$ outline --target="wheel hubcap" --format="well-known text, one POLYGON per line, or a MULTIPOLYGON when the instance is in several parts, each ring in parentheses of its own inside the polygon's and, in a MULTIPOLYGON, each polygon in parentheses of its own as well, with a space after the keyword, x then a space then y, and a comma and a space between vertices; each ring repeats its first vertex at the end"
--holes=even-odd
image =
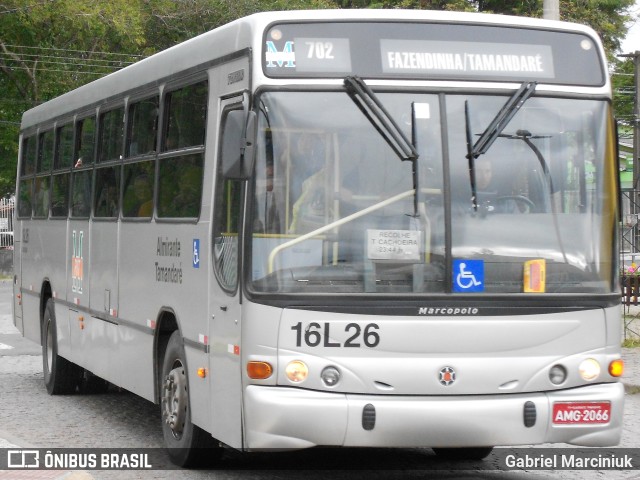
POLYGON ((179 361, 176 365, 167 375, 164 380, 163 387, 162 407, 163 415, 163 420, 170 430, 175 438, 181 438, 186 421, 188 401, 187 383, 184 368, 179 361))
POLYGON ((47 363, 46 367, 47 369, 47 373, 51 373, 51 367, 53 360, 53 333, 51 327, 51 323, 49 320, 46 324, 46 355, 47 363))

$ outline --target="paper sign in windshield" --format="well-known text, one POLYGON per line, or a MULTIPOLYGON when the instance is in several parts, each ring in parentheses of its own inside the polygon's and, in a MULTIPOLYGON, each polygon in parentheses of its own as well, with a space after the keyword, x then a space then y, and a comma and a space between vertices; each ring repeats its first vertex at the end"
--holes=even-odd
POLYGON ((372 260, 416 261, 420 261, 420 231, 410 230, 367 230, 367 246, 368 258, 372 260))

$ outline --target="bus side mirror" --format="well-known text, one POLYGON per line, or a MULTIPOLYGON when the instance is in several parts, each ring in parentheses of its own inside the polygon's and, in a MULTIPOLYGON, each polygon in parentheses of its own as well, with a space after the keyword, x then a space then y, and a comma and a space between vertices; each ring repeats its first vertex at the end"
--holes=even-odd
POLYGON ((225 178, 236 180, 247 180, 252 174, 255 155, 255 147, 257 118, 256 113, 252 111, 248 112, 241 110, 232 110, 227 114, 222 132, 222 146, 221 151, 222 173, 225 178))

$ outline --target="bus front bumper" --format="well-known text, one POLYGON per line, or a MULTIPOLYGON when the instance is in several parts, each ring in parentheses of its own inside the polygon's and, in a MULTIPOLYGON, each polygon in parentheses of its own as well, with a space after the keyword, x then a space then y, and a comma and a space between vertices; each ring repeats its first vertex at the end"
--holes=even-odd
POLYGON ((552 392, 472 396, 405 396, 359 395, 313 391, 293 388, 250 385, 245 390, 245 449, 296 449, 316 446, 383 447, 462 447, 558 443, 566 443, 588 446, 616 446, 621 438, 624 397, 624 386, 620 383, 594 385, 552 392), (596 402, 600 404, 610 402, 611 408, 606 423, 571 423, 557 424, 552 421, 553 404, 559 402, 596 402), (527 409, 529 427, 525 425, 525 405, 528 401, 534 403, 535 417, 532 425, 530 403, 527 409))

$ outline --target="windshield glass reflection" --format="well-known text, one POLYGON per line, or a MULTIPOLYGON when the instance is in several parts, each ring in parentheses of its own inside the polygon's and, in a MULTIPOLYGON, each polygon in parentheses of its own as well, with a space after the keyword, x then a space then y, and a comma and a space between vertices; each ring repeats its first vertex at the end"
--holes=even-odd
POLYGON ((414 128, 418 153, 419 201, 416 209, 412 162, 401 161, 375 127, 345 92, 264 92, 259 98, 259 131, 255 178, 251 198, 251 287, 258 292, 299 293, 378 293, 401 294, 434 293, 611 292, 611 247, 614 218, 612 168, 605 169, 607 108, 604 102, 531 97, 511 119, 486 152, 474 161, 477 209, 474 207, 468 158, 467 128, 475 142, 503 106, 508 96, 448 95, 444 100, 446 117, 441 115, 438 95, 376 94, 407 138, 412 138, 412 103, 419 105, 414 128), (474 273, 479 283, 474 289, 457 286, 456 277, 467 270, 474 273), (446 118, 446 136, 441 130, 441 118, 446 118))

